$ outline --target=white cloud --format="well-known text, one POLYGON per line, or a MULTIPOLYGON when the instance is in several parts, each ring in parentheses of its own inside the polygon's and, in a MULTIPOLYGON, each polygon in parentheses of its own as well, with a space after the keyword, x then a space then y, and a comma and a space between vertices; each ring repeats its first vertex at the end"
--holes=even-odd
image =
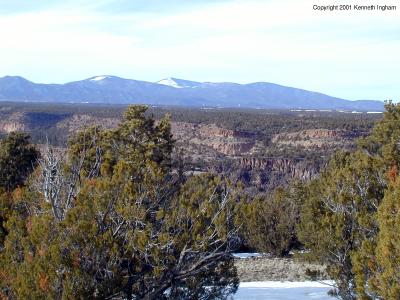
MULTIPOLYGON (((400 80, 396 74, 400 61, 400 40, 398 35, 400 26, 400 5, 397 12, 317 12, 312 9, 313 1, 283 0, 240 0, 207 5, 168 13, 128 12, 121 14, 98 12, 92 6, 74 7, 55 7, 37 12, 2 15, 0 19, 0 75, 13 74, 23 75, 30 79, 47 82, 63 82, 105 73, 145 80, 157 80, 162 77, 173 76, 196 80, 235 81, 245 82, 256 81, 268 81, 326 92, 340 97, 357 98, 371 98, 398 97, 400 93, 400 80)), ((320 5, 329 2, 317 1, 320 5)))

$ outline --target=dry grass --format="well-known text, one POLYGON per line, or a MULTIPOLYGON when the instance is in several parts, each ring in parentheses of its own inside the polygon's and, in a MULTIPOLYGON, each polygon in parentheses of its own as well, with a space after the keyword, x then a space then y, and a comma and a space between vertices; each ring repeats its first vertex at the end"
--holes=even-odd
POLYGON ((252 257, 254 258, 238 259, 235 260, 235 264, 238 270, 239 277, 241 282, 260 281, 301 281, 310 280, 310 278, 306 275, 307 269, 321 271, 323 275, 318 280, 328 279, 324 266, 297 261, 292 258, 280 258, 258 257, 252 257))

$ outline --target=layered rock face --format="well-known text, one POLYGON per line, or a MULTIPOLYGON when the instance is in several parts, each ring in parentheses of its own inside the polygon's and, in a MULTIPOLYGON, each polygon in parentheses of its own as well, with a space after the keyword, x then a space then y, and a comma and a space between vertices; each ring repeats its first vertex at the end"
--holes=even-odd
POLYGON ((196 124, 180 122, 173 122, 172 127, 172 131, 179 144, 183 144, 187 147, 205 146, 221 154, 229 156, 240 156, 250 152, 253 148, 256 141, 253 134, 251 133, 237 131, 221 128, 214 124, 196 124))
POLYGON ((15 113, 10 116, 6 118, 0 118, 0 132, 3 133, 9 133, 15 131, 22 131, 26 130, 26 124, 24 124, 23 119, 23 114, 19 113, 15 113))
POLYGON ((253 133, 238 131, 222 128, 221 128, 214 124, 209 124, 211 125, 205 125, 200 127, 199 130, 200 135, 207 137, 213 136, 216 137, 228 138, 233 139, 231 138, 244 139, 250 139, 254 138, 254 134, 253 133))
MULTIPOLYGON (((234 130, 220 127, 215 124, 199 124, 184 122, 172 122, 171 126, 176 145, 174 152, 174 156, 184 160, 188 167, 201 172, 208 171, 235 176, 243 182, 265 188, 277 186, 292 179, 308 180, 319 174, 321 162, 318 158, 320 154, 331 153, 334 149, 345 148, 354 144, 354 139, 358 137, 359 133, 342 130, 312 129, 293 132, 283 132, 270 137, 270 143, 265 143, 258 139, 255 133, 234 130), (300 158, 299 152, 312 154, 318 161, 313 158, 300 158)), ((95 125, 100 125, 106 128, 114 128, 120 123, 120 118, 107 118, 86 114, 18 113, 5 113, 0 111, 0 133, 8 133, 12 131, 40 131, 44 128, 54 128, 70 135, 84 127, 95 125)))
MULTIPOLYGON (((216 173, 233 172, 236 174, 237 178, 246 183, 261 187, 272 187, 294 179, 305 180, 309 180, 318 174, 320 168, 318 163, 300 159, 280 157, 266 157, 261 153, 266 149, 262 142, 257 140, 256 136, 252 133, 236 131, 218 127, 214 124, 173 123, 172 128, 174 135, 177 140, 177 144, 178 148, 182 149, 184 154, 188 154, 188 159, 195 159, 200 157, 209 162, 218 161, 218 157, 230 159, 232 164, 230 171, 214 165, 210 165, 211 171, 216 173)), ((272 138, 272 147, 277 148, 293 148, 291 143, 297 139, 299 141, 301 138, 310 139, 306 136, 313 136, 315 139, 322 138, 321 143, 327 143, 345 135, 342 133, 337 133, 323 129, 313 131, 299 132, 286 135, 283 134, 272 138), (288 142, 285 144, 280 144, 280 142, 288 142)))
POLYGON ((255 180, 258 184, 262 184, 268 181, 273 177, 276 179, 282 179, 284 178, 288 180, 293 179, 305 180, 306 181, 315 177, 319 172, 319 167, 306 161, 298 159, 276 158, 243 157, 239 159, 238 164, 239 168, 246 173, 247 177, 248 176, 253 178, 249 180, 255 180))
POLYGON ((352 142, 356 138, 360 136, 360 133, 350 131, 342 130, 315 129, 308 129, 310 130, 305 130, 294 132, 276 134, 271 141, 278 146, 283 145, 299 146, 308 148, 312 147, 335 146, 345 143, 352 142))
POLYGON ((0 131, 4 133, 8 133, 16 131, 24 131, 25 129, 25 125, 18 122, 6 122, 0 121, 0 131))
POLYGON ((253 147, 254 146, 254 142, 249 141, 251 142, 239 142, 233 143, 219 142, 221 143, 216 142, 211 144, 210 146, 217 151, 223 154, 228 155, 235 156, 239 156, 250 151, 253 147))

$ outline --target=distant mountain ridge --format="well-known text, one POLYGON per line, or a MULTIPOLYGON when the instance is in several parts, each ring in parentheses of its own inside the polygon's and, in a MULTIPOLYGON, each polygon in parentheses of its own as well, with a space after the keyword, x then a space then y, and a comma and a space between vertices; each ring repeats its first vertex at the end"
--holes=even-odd
POLYGON ((203 106, 222 107, 237 107, 283 109, 315 109, 373 111, 383 111, 384 105, 382 101, 370 100, 351 101, 330 96, 321 93, 264 82, 244 84, 225 82, 221 83, 205 82, 198 82, 174 78, 168 78, 155 82, 126 79, 110 75, 100 75, 83 80, 71 82, 64 84, 42 84, 34 83, 22 77, 16 76, 7 76, 0 78, 0 100, 7 101, 31 101, 67 103, 103 103, 118 104, 139 103, 157 105, 203 106))

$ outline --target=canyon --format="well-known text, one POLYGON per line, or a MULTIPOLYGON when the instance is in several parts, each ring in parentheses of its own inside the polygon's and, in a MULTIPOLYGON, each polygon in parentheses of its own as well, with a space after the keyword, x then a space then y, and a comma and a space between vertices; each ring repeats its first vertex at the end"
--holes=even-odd
MULTIPOLYGON (((283 130, 279 133, 273 134, 266 140, 261 137, 257 131, 239 130, 223 127, 215 122, 184 122, 175 120, 171 122, 171 128, 176 144, 174 156, 182 158, 185 162, 186 171, 207 172, 214 172, 220 174, 226 174, 243 182, 248 185, 263 189, 268 189, 294 179, 301 180, 309 180, 318 175, 321 168, 326 162, 327 155, 338 149, 348 149, 352 147, 356 138, 360 137, 364 133, 351 130, 318 128, 302 130, 283 130)), ((112 116, 103 116, 87 113, 66 113, 10 111, 3 109, 0 112, 0 133, 5 134, 15 131, 24 131, 34 134, 40 133, 45 134, 53 132, 61 140, 65 134, 65 139, 85 127, 97 125, 107 128, 115 128, 120 121, 120 117, 112 116)))

